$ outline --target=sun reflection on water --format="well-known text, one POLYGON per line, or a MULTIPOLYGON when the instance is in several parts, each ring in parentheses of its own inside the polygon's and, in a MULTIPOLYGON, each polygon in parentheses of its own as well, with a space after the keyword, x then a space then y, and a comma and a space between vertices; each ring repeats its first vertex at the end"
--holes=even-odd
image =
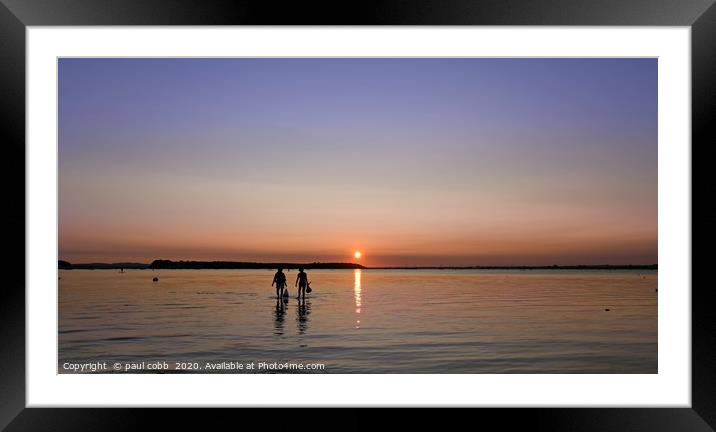
MULTIPOLYGON (((361 270, 356 268, 354 271, 354 297, 355 305, 356 311, 355 309, 356 314, 361 314, 361 270)), ((356 328, 360 328, 360 321, 358 318, 356 321, 356 328)))

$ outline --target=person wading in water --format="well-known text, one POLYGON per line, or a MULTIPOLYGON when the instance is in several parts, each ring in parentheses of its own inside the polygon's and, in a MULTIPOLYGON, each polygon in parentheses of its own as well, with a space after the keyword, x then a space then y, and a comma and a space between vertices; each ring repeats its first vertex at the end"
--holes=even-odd
POLYGON ((286 275, 283 273, 282 268, 279 268, 275 274, 272 283, 272 287, 275 283, 276 287, 276 292, 277 298, 281 299, 283 297, 286 284, 286 275))
POLYGON ((299 272, 296 279, 295 286, 298 286, 298 293, 297 298, 300 298, 302 294, 305 299, 306 290, 308 283, 308 278, 306 273, 305 273, 303 268, 299 268, 299 272))

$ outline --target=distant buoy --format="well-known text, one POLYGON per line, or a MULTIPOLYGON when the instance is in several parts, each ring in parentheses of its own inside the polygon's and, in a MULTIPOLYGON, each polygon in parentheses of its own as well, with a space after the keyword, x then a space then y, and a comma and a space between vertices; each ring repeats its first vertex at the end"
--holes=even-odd
POLYGON ((605 311, 610 311, 610 309, 608 308, 606 308, 605 311))
POLYGON ((154 277, 153 280, 153 282, 157 282, 159 279, 156 277, 154 277))

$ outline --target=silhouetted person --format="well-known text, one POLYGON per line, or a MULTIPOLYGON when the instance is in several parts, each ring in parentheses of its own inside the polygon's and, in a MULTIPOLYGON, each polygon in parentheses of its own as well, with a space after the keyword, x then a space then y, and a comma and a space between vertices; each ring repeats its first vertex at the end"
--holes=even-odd
POLYGON ((305 299, 305 291, 308 285, 308 277, 303 268, 299 268, 299 272, 296 278, 295 287, 298 286, 298 291, 297 298, 301 297, 302 294, 305 299))
POLYGON ((275 274, 272 283, 272 287, 275 283, 276 287, 276 294, 278 299, 281 299, 283 297, 284 291, 286 284, 286 277, 281 268, 279 268, 275 274))

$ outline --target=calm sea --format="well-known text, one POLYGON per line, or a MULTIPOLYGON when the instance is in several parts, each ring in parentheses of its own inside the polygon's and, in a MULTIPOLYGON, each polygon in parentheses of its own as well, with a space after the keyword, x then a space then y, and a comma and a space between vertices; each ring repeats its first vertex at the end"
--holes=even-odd
POLYGON ((308 270, 313 290, 304 303, 295 300, 295 270, 287 273, 291 297, 287 303, 277 302, 272 284, 273 270, 124 270, 73 270, 60 272, 59 297, 58 373, 72 372, 62 365, 98 362, 147 365, 165 363, 174 370, 176 362, 200 366, 199 372, 206 372, 204 364, 321 364, 324 368, 311 373, 657 373, 657 271, 548 271, 422 270, 308 270))

